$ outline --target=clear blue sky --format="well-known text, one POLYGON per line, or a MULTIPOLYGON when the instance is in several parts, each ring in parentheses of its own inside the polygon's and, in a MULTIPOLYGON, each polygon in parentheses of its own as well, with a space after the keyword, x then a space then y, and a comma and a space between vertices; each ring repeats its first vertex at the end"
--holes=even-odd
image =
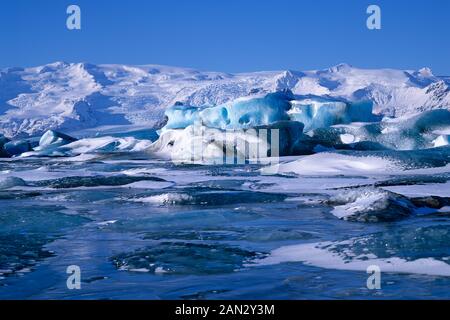
POLYGON ((435 74, 450 75, 450 0, 222 0, 0 0, 0 67, 17 66, 34 66, 56 61, 137 64, 162 64, 230 72, 291 69, 297 70, 325 68, 343 62, 360 67, 376 68, 385 67, 415 69, 427 66, 432 68, 435 74), (70 31, 66 29, 66 7, 71 4, 80 5, 82 12, 82 31, 70 31), (366 28, 366 9, 369 4, 378 4, 382 10, 382 31, 371 31, 366 28))

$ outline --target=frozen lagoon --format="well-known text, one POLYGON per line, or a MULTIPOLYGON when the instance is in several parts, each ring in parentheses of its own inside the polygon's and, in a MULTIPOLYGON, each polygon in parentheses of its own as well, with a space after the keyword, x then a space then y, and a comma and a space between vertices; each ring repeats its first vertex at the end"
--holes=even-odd
MULTIPOLYGON (((2 204, 1 226, 0 297, 6 299, 18 298, 37 299, 43 298, 88 299, 126 298, 151 299, 222 299, 281 298, 292 299, 377 298, 449 298, 450 238, 450 216, 447 209, 448 195, 441 193, 450 178, 449 166, 403 170, 398 164, 382 171, 368 164, 352 175, 350 168, 340 166, 339 155, 324 153, 312 156, 289 157, 282 160, 280 174, 273 176, 263 176, 259 165, 222 166, 176 165, 144 153, 117 152, 97 154, 88 158, 29 158, 5 159, 0 162, 2 179, 0 195, 2 204), (414 190, 416 184, 419 190, 412 197, 405 193, 411 207, 409 212, 393 218, 381 212, 381 219, 353 221, 339 218, 332 212, 339 206, 352 205, 352 198, 337 203, 331 200, 338 194, 344 195, 359 190, 394 190, 399 187, 414 190), (308 159, 316 157, 335 165, 332 172, 310 171, 312 175, 290 170, 293 162, 303 162, 302 168, 307 172, 308 159), (382 290, 371 291, 366 288, 366 265, 382 263, 382 290), (82 272, 82 290, 68 290, 66 286, 66 267, 79 264, 82 272), (430 198, 434 190, 441 190, 437 197, 430 198)), ((394 198, 378 204, 388 210, 396 203, 394 198)))

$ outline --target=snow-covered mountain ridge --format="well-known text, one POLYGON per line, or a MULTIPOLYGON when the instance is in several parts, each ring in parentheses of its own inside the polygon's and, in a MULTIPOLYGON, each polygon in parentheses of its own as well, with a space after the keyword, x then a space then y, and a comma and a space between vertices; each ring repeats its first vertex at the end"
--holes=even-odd
POLYGON ((450 109, 450 77, 436 76, 427 67, 417 71, 386 69, 371 70, 355 68, 345 64, 341 64, 325 70, 305 71, 276 71, 232 74, 216 72, 204 72, 192 69, 153 65, 138 66, 118 65, 97 65, 82 63, 71 63, 58 62, 31 68, 8 68, 0 71, 0 133, 10 137, 39 134, 48 129, 58 129, 67 132, 104 126, 126 125, 151 127, 162 120, 166 108, 177 102, 196 106, 220 104, 237 98, 288 89, 299 95, 328 95, 334 97, 341 97, 351 101, 372 100, 374 104, 374 111, 382 115, 399 116, 440 108, 450 109))

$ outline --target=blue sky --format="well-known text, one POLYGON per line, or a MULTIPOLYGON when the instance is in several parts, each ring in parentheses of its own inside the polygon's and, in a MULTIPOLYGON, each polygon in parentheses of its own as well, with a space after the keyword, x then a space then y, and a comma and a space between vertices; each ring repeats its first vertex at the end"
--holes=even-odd
POLYGON ((385 67, 407 69, 416 69, 426 66, 431 67, 435 74, 450 75, 450 0, 444 0, 339 0, 108 0, 1 0, 0 5, 0 67, 17 66, 34 66, 56 61, 103 63, 146 64, 161 64, 190 67, 206 70, 233 72, 290 69, 299 70, 325 68, 343 62, 359 67, 376 68, 385 67), (70 31, 66 29, 66 7, 71 4, 80 5, 82 12, 82 31, 70 31), (380 5, 382 12, 382 30, 373 31, 366 29, 366 8, 371 4, 380 5))

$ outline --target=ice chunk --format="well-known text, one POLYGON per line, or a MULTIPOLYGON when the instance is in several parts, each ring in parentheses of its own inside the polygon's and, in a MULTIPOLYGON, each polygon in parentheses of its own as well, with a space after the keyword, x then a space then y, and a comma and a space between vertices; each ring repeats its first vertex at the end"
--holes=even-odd
POLYGON ((345 134, 340 135, 340 140, 341 138, 342 143, 347 144, 358 142, 359 139, 353 135, 347 133, 345 134))
POLYGON ((73 155, 97 152, 108 152, 125 151, 134 152, 143 151, 147 149, 151 144, 151 140, 140 140, 133 137, 128 137, 118 138, 110 136, 104 136, 106 137, 91 138, 81 139, 66 145, 60 149, 65 152, 69 155, 73 155))
POLYGON ((137 152, 144 151, 153 143, 149 140, 142 140, 131 137, 118 137, 106 136, 104 137, 80 139, 60 146, 51 144, 51 147, 47 148, 35 148, 35 151, 23 153, 21 157, 40 156, 75 156, 90 153, 113 152, 137 152))
POLYGON ((415 226, 407 229, 400 228, 394 232, 377 233, 359 237, 346 239, 341 241, 301 244, 284 246, 273 250, 269 256, 263 259, 255 259, 253 264, 249 263, 245 266, 270 265, 288 262, 303 262, 308 265, 337 270, 350 270, 366 272, 368 267, 375 265, 380 267, 383 272, 420 274, 438 276, 450 276, 450 264, 444 261, 448 254, 448 231, 446 226, 435 226, 419 228, 415 226), (431 251, 433 253, 431 257, 429 255, 431 251))
POLYGON ((26 185, 25 181, 22 179, 17 177, 11 176, 7 176, 9 177, 1 178, 0 179, 0 190, 12 188, 18 186, 22 186, 26 185))
POLYGON ((52 130, 48 130, 41 138, 39 142, 39 146, 35 148, 35 151, 38 151, 46 149, 53 149, 70 143, 77 140, 77 139, 74 138, 62 133, 52 130))
POLYGON ((4 148, 5 144, 7 144, 10 140, 2 135, 1 133, 0 135, 0 157, 7 157, 9 156, 7 152, 6 152, 4 148))
POLYGON ((281 121, 269 125, 259 126, 245 130, 223 130, 216 128, 211 128, 204 126, 189 126, 184 129, 169 129, 162 132, 160 138, 148 149, 151 151, 173 159, 178 161, 197 162, 208 162, 223 163, 225 157, 233 161, 266 157, 270 156, 287 155, 292 154, 292 149, 298 144, 299 138, 302 134, 303 124, 293 121, 281 121))
POLYGON ((408 198, 402 196, 385 190, 374 188, 363 188, 354 190, 342 190, 342 192, 329 199, 328 203, 334 206, 333 215, 341 219, 352 221, 366 222, 393 221, 400 219, 409 215, 417 208, 410 202, 408 198))
POLYGON ((280 155, 300 155, 340 149, 368 151, 413 150, 441 147, 448 144, 448 134, 444 133, 450 126, 450 110, 434 110, 403 118, 379 120, 377 116, 372 115, 372 102, 351 102, 338 98, 311 96, 305 96, 296 99, 288 90, 257 97, 245 97, 218 106, 197 108, 178 104, 168 109, 166 113, 168 120, 166 125, 161 132, 177 129, 182 131, 189 127, 192 127, 183 133, 179 131, 162 134, 164 140, 154 145, 153 149, 163 153, 174 155, 178 159, 192 158, 191 145, 199 144, 204 154, 198 159, 221 157, 226 148, 234 149, 247 159, 250 155, 240 151, 238 143, 249 144, 250 129, 267 128, 276 124, 280 130, 280 155), (224 131, 245 130, 244 137, 238 133, 230 134, 224 139, 224 131), (203 128, 207 137, 192 132, 192 128, 203 128), (298 122, 303 124, 300 129, 298 122))
POLYGON ((449 145, 450 137, 449 135, 441 135, 436 138, 436 139, 432 141, 434 145, 434 147, 439 147, 449 145))
POLYGON ((291 93, 287 92, 274 92, 263 97, 253 98, 243 98, 211 108, 207 108, 200 112, 200 118, 203 125, 213 128, 226 129, 246 129, 263 125, 267 125, 284 120, 289 120, 287 112, 290 107, 290 100, 293 98, 291 93))
POLYGON ((187 106, 179 104, 176 104, 166 109, 165 114, 168 118, 167 123, 164 128, 167 129, 183 129, 190 125, 200 121, 200 116, 199 114, 200 108, 195 107, 191 106, 187 106))
POLYGON ((246 129, 258 126, 271 124, 278 121, 290 120, 286 112, 291 107, 289 102, 292 98, 291 92, 274 92, 261 97, 250 97, 252 98, 243 97, 227 103, 216 106, 202 108, 177 104, 167 109, 165 113, 168 119, 164 129, 183 129, 193 124, 202 125, 210 128, 225 129, 246 129))
MULTIPOLYGON (((300 175, 333 175, 340 174, 355 175, 373 172, 384 173, 398 169, 399 169, 395 163, 395 162, 389 159, 375 156, 352 156, 326 152, 328 153, 320 153, 308 156, 301 157, 300 159, 278 165, 278 172, 283 173, 294 173, 300 175)), ((272 171, 269 167, 267 170, 272 171)), ((261 170, 266 170, 266 167, 261 170)))
POLYGON ((11 141, 5 144, 4 147, 5 152, 10 156, 14 156, 19 155, 23 153, 31 151, 40 144, 38 139, 25 139, 27 140, 23 140, 11 141))
POLYGON ((450 124, 450 111, 446 110, 433 110, 412 116, 394 119, 384 119, 383 121, 375 123, 354 123, 346 125, 339 125, 326 128, 320 128, 310 131, 304 142, 312 146, 319 145, 341 149, 370 150, 380 150, 384 149, 399 150, 416 150, 447 146, 449 136, 445 131, 450 124))
POLYGON ((368 122, 373 121, 377 118, 372 113, 372 102, 368 101, 366 102, 352 103, 329 98, 319 97, 312 97, 303 99, 291 101, 292 107, 288 112, 290 119, 304 123, 305 127, 305 132, 314 129, 332 126, 338 124, 344 124, 354 122, 368 122))
MULTIPOLYGON (((184 129, 191 126, 193 127, 182 134, 178 132, 163 133, 165 140, 154 146, 156 151, 176 155, 176 158, 184 158, 183 153, 189 158, 193 155, 188 150, 195 140, 204 145, 202 149, 208 156, 221 157, 223 146, 218 146, 216 142, 212 144, 207 141, 223 141, 223 130, 236 130, 263 129, 276 128, 280 130, 280 155, 305 154, 312 153, 317 145, 314 139, 301 135, 306 124, 308 128, 328 126, 338 123, 347 123, 358 120, 363 121, 373 120, 372 109, 372 104, 368 102, 358 103, 351 103, 336 99, 315 97, 299 100, 294 100, 294 95, 289 91, 281 91, 257 97, 245 97, 217 106, 199 108, 177 104, 166 110, 167 123, 160 133, 173 129, 184 129), (206 141, 201 139, 197 134, 193 134, 191 129, 201 127, 208 131, 206 141), (219 136, 214 140, 214 134, 219 136), (219 129, 214 131, 208 129, 219 129), (167 149, 171 149, 169 153, 167 149)), ((338 134, 335 138, 341 143, 353 143, 360 140, 357 136, 346 133, 343 129, 341 139, 338 134)), ((241 139, 235 134, 234 139, 228 140, 226 145, 239 150, 236 141, 248 141, 248 137, 241 139)), ((337 144, 325 142, 324 146, 337 144)))

